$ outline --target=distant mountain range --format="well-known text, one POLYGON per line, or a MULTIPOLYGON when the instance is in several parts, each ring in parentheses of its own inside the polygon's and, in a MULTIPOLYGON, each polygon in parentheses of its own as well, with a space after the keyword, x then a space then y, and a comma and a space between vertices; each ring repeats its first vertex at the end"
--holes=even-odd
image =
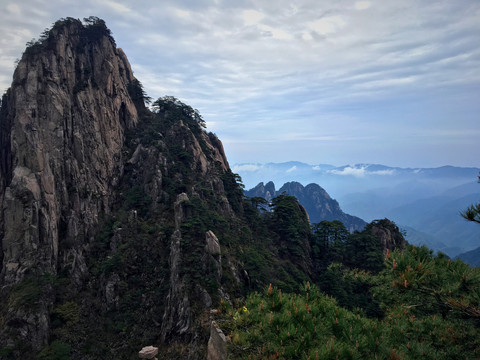
POLYGON ((458 255, 457 257, 465 262, 471 264, 469 265, 480 267, 480 247, 479 247, 475 249, 458 255))
POLYGON ((351 233, 356 230, 360 231, 364 229, 366 222, 358 217, 349 215, 342 211, 337 201, 331 198, 327 192, 323 188, 316 184, 310 184, 304 187, 303 185, 297 182, 290 182, 286 183, 277 191, 273 182, 269 182, 265 185, 260 183, 249 191, 245 191, 245 195, 249 197, 262 197, 269 200, 283 193, 296 197, 300 203, 307 211, 311 223, 317 223, 323 220, 331 221, 336 220, 340 220, 351 233))
POLYGON ((480 168, 445 166, 434 168, 408 168, 392 167, 376 164, 363 164, 336 166, 325 164, 319 164, 313 165, 295 161, 279 163, 244 163, 232 165, 232 171, 240 175, 244 184, 247 189, 252 188, 262 181, 272 181, 277 184, 282 184, 293 181, 299 182, 303 184, 316 183, 325 188, 332 197, 338 199, 348 194, 382 188, 389 189, 397 187, 399 193, 411 188, 412 184, 417 192, 422 192, 427 196, 432 196, 453 187, 470 182, 474 182, 477 178, 480 168))
POLYGON ((278 183, 298 182, 304 184, 312 183, 317 184, 340 203, 343 211, 363 219, 368 222, 386 217, 392 220, 407 233, 407 239, 411 244, 425 245, 437 251, 441 251, 452 257, 476 249, 480 244, 480 226, 464 220, 459 214, 471 204, 480 202, 480 185, 476 181, 480 168, 473 168, 446 166, 435 168, 403 168, 374 164, 364 164, 348 165, 337 167, 327 164, 311 165, 300 162, 288 162, 284 163, 252 164, 237 164, 233 166, 233 171, 239 174, 248 189, 263 181, 271 181, 278 183))

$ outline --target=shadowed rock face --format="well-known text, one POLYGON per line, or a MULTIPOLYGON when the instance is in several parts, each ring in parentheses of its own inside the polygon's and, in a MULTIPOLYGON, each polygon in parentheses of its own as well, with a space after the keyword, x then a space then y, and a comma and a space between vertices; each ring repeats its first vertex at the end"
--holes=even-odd
MULTIPOLYGON (((0 169, 0 218, 1 248, 3 256, 0 277, 0 284, 8 287, 31 275, 56 274, 64 259, 69 258, 75 266, 71 269, 73 282, 80 282, 86 275, 84 253, 100 213, 108 213, 111 206, 109 196, 123 173, 122 147, 125 139, 125 130, 135 126, 138 120, 137 111, 126 88, 134 80, 130 66, 123 52, 116 48, 111 38, 105 36, 89 39, 85 33, 85 27, 78 21, 68 21, 53 28, 46 40, 26 50, 14 73, 12 86, 2 99, 0 148, 2 155, 0 169), (64 243, 65 253, 59 253, 59 242, 64 243)), ((47 339, 45 320, 30 320, 27 336, 32 336, 35 346, 39 347, 47 339), (34 335, 36 327, 44 328, 34 335)), ((39 319, 46 318, 48 301, 40 306, 39 319)))
POLYGON ((76 256, 81 256, 81 247, 97 222, 99 213, 110 209, 109 195, 123 173, 122 147, 126 128, 133 127, 137 122, 137 111, 128 94, 127 86, 133 79, 132 71, 124 54, 105 36, 93 42, 86 42, 80 37, 84 26, 79 22, 72 22, 52 29, 49 39, 36 51, 26 51, 18 65, 14 75, 12 86, 3 99, 2 124, 7 125, 2 131, 1 147, 3 158, 1 177, 2 189, 2 206, 0 220, 3 235, 2 246, 4 257, 1 278, 6 285, 15 283, 22 279, 27 270, 54 274, 57 270, 59 237, 77 250, 76 256))
POLYGON ((387 219, 383 219, 381 220, 376 220, 371 223, 367 225, 366 230, 376 237, 382 245, 384 256, 388 251, 392 251, 396 249, 404 249, 407 243, 400 231, 398 227, 391 221, 387 219))

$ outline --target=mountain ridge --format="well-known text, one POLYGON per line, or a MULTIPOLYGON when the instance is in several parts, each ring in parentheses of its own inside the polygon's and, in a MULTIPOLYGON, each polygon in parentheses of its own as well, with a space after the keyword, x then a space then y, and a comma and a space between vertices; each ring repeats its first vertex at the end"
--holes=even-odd
POLYGON ((283 193, 296 197, 300 204, 304 206, 308 214, 311 223, 317 223, 321 221, 332 221, 336 220, 341 221, 350 232, 359 231, 363 230, 367 223, 358 217, 344 213, 336 200, 332 199, 328 193, 322 187, 317 184, 311 183, 304 186, 298 182, 287 182, 277 191, 274 184, 271 180, 266 185, 262 182, 252 189, 245 191, 245 195, 249 197, 262 197, 269 201, 273 198, 283 193))
POLYGON ((431 245, 434 250, 444 252, 453 257, 461 252, 475 248, 478 231, 474 224, 465 223, 458 214, 471 204, 477 202, 480 195, 480 186, 476 181, 480 169, 472 167, 463 167, 445 166, 434 168, 401 168, 375 164, 363 164, 318 168, 314 165, 295 162, 296 169, 286 172, 292 168, 292 163, 280 163, 258 164, 254 167, 240 167, 233 165, 232 170, 238 172, 246 184, 267 178, 275 182, 297 181, 303 183, 317 183, 341 204, 342 210, 368 221, 387 217, 400 225, 416 229, 412 232, 412 241, 431 245), (426 218, 431 211, 442 212, 442 219, 437 229, 427 226, 435 220, 426 218), (420 205, 424 211, 418 211, 420 205), (422 232, 428 235, 422 237, 422 232), (437 199, 436 203, 431 199, 437 199))
POLYGON ((236 163, 232 165, 232 171, 240 174, 246 187, 251 188, 266 178, 270 178, 273 182, 282 183, 290 181, 298 181, 302 183, 316 182, 320 176, 350 176, 360 178, 372 175, 383 176, 404 174, 417 175, 417 178, 427 177, 458 178, 465 179, 465 182, 476 178, 480 170, 478 167, 472 167, 445 165, 436 167, 398 167, 379 164, 361 163, 352 165, 350 164, 338 166, 327 164, 310 164, 299 161, 289 161, 291 162, 273 163, 275 162, 263 163, 236 163), (276 176, 282 176, 282 178, 276 178, 276 176), (268 177, 269 172, 272 176, 268 177), (269 171, 266 173, 262 170, 269 171))

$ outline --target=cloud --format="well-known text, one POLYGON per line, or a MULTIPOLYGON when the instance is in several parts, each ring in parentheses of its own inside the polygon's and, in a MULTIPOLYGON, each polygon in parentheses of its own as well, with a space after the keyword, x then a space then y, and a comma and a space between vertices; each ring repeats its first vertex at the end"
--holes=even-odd
POLYGON ((246 26, 250 26, 258 24, 265 16, 265 15, 255 10, 244 10, 242 13, 242 17, 246 26))
POLYGON ((353 85, 353 88, 362 89, 385 88, 385 87, 404 86, 410 84, 416 81, 419 78, 414 76, 408 76, 410 77, 396 78, 392 78, 383 80, 379 80, 369 81, 353 85))
POLYGON ((254 172, 260 170, 264 168, 264 166, 259 164, 236 164, 232 167, 232 171, 235 173, 244 172, 254 172))
POLYGON ((7 11, 11 13, 16 15, 20 14, 20 7, 16 4, 11 3, 6 6, 7 11))
MULTIPOLYGON (((427 2, 417 0, 393 1, 320 2, 308 0, 292 5, 288 0, 222 2, 182 0, 164 0, 161 5, 147 0, 98 1, 86 0, 80 3, 23 0, 9 3, 0 15, 0 91, 10 85, 15 59, 20 57, 26 43, 59 18, 69 16, 81 18, 95 15, 104 19, 111 30, 119 47, 124 49, 135 73, 151 97, 174 95, 198 109, 220 138, 233 140, 228 144, 255 143, 256 150, 226 155, 237 157, 238 162, 260 161, 269 162, 274 142, 278 142, 278 155, 315 162, 315 154, 307 148, 322 148, 326 156, 335 157, 342 151, 343 163, 350 163, 362 148, 383 148, 384 152, 372 151, 365 162, 375 162, 379 156, 403 157, 414 147, 423 158, 428 152, 418 150, 426 146, 405 137, 395 152, 392 144, 384 144, 385 138, 400 143, 399 134, 415 134, 418 129, 436 129, 443 132, 442 140, 468 154, 467 145, 448 135, 453 120, 459 129, 476 130, 471 114, 479 114, 480 80, 480 51, 478 45, 480 3, 467 1, 427 2), (337 150, 335 154, 321 144, 326 143, 337 150), (257 154, 260 158, 245 158, 257 154)), ((440 147, 429 149, 432 157, 442 158, 447 150, 440 147)))
POLYGON ((118 2, 106 0, 105 3, 107 5, 114 11, 123 15, 123 14, 127 14, 132 13, 132 9, 118 2))
POLYGON ((337 32, 347 24, 344 18, 340 16, 331 16, 329 17, 325 17, 315 21, 309 23, 308 26, 310 29, 318 33, 318 34, 325 35, 337 32))
POLYGON ((297 170, 297 166, 295 165, 293 166, 287 170, 285 171, 288 173, 289 173, 293 172, 297 170))
POLYGON ((356 167, 348 166, 340 170, 338 169, 327 170, 327 172, 335 175, 348 176, 352 176, 361 178, 369 175, 373 175, 388 176, 393 175, 395 171, 392 169, 381 170, 369 171, 366 166, 362 166, 356 167))
POLYGON ((278 28, 274 28, 270 26, 264 25, 260 25, 259 28, 264 31, 270 36, 271 36, 275 39, 288 40, 292 40, 293 36, 287 32, 283 30, 278 28))
POLYGON ((358 10, 365 10, 371 7, 371 5, 372 5, 370 1, 357 1, 355 4, 355 9, 358 10))

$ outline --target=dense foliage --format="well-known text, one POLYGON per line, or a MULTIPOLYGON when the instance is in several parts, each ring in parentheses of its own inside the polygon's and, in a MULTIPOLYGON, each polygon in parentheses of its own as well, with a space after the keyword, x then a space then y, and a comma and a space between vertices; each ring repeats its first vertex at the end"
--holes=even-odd
POLYGON ((395 251, 386 258, 386 268, 377 275, 357 271, 348 275, 362 278, 366 281, 375 284, 372 290, 376 300, 380 303, 386 315, 381 319, 370 319, 360 310, 349 311, 340 306, 337 301, 321 292, 318 288, 307 283, 301 292, 294 294, 285 294, 279 289, 270 287, 261 293, 253 293, 236 310, 225 305, 226 321, 222 326, 232 341, 229 347, 231 359, 438 359, 474 359, 480 356, 479 330, 480 272, 478 268, 472 268, 460 261, 452 261, 442 256, 435 256, 426 248, 409 247, 403 252, 395 251))
POLYGON ((37 54, 45 47, 53 46, 54 41, 53 29, 58 29, 64 26, 68 26, 72 24, 78 24, 80 28, 79 39, 80 39, 78 49, 80 49, 89 43, 94 43, 99 41, 105 37, 114 45, 115 41, 111 33, 104 20, 95 16, 91 16, 83 19, 83 23, 79 20, 71 17, 63 18, 54 23, 51 29, 46 28, 38 39, 33 39, 26 43, 26 47, 25 54, 29 56, 32 55, 37 54))

